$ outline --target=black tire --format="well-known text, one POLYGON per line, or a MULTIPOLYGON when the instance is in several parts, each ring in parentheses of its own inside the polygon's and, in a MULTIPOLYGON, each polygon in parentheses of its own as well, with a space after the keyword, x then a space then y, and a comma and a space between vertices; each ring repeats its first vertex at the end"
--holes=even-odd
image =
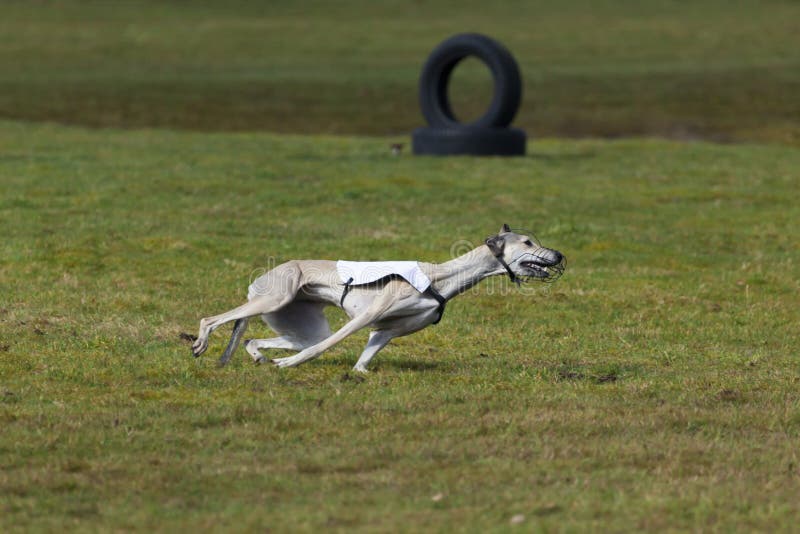
POLYGON ((419 82, 419 99, 422 112, 431 127, 446 128, 468 127, 473 128, 502 128, 510 125, 520 105, 522 89, 519 67, 510 52, 500 43, 484 35, 473 33, 457 34, 446 40, 434 49, 424 65, 419 82), (449 80, 453 70, 460 61, 469 56, 475 56, 484 62, 490 70, 494 81, 494 94, 489 108, 485 114, 471 123, 463 124, 458 121, 452 112, 447 91, 449 80))
POLYGON ((412 144, 414 155, 467 155, 490 156, 516 156, 525 154, 526 146, 526 133, 520 129, 506 128, 460 128, 448 129, 427 127, 415 129, 412 136, 412 144))

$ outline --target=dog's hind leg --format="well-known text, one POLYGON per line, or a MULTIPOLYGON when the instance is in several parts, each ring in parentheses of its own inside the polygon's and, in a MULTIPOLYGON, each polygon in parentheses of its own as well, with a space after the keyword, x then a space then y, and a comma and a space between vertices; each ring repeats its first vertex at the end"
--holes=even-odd
POLYGON ((278 337, 265 339, 256 339, 246 340, 245 349, 253 359, 255 363, 264 363, 267 359, 261 354, 260 349, 282 349, 300 351, 307 347, 307 345, 299 343, 282 336, 278 337))
POLYGON ((256 295, 246 303, 238 307, 218 315, 201 319, 198 337, 191 348, 195 357, 200 356, 207 348, 209 335, 220 326, 228 322, 248 318, 253 316, 275 312, 293 301, 299 289, 302 276, 300 269, 292 261, 278 267, 269 273, 270 277, 265 283, 265 287, 269 289, 261 294, 256 295))
POLYGON ((246 349, 256 363, 263 363, 265 359, 258 349, 284 349, 300 351, 322 341, 331 335, 331 331, 327 318, 323 311, 326 304, 309 301, 294 301, 277 311, 262 315, 263 321, 280 336, 269 339, 255 339, 247 342, 246 349))
POLYGON ((208 336, 215 330, 222 325, 229 322, 247 318, 277 309, 286 304, 289 299, 272 299, 265 295, 257 297, 247 303, 222 314, 206 318, 201 319, 199 331, 197 339, 192 346, 192 350, 195 357, 199 356, 207 349, 208 343, 208 336))
POLYGON ((249 320, 248 318, 243 318, 235 321, 231 337, 227 346, 220 358, 218 364, 221 367, 226 365, 238 347, 243 336, 247 328, 249 320))

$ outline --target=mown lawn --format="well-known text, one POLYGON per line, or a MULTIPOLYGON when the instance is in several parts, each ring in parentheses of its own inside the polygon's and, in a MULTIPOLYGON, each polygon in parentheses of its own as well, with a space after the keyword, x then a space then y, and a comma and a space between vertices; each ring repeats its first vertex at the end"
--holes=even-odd
MULTIPOLYGON (((528 530, 792 530, 800 517, 800 369, 798 346, 800 258, 797 193, 800 151, 789 147, 645 141, 537 141, 524 159, 391 157, 388 139, 260 134, 216 134, 99 130, 4 122, 0 124, 0 477, 0 530, 302 530, 441 531, 528 530), (318 361, 290 370, 254 366, 242 350, 224 370, 214 365, 229 330, 217 331, 208 354, 195 361, 180 334, 196 332, 198 318, 238 305, 254 272, 291 258, 447 260, 463 239, 476 244, 505 222, 530 229, 569 258, 568 272, 555 286, 518 291, 499 279, 452 302, 442 323, 387 347, 364 379, 350 372, 366 335, 353 336, 318 361)), ((251 324, 251 336, 267 332, 251 324)))
MULTIPOLYGON (((478 31, 494 36, 510 48, 521 65, 525 86, 524 101, 516 123, 534 136, 611 137, 638 135, 730 141, 752 140, 800 144, 800 3, 782 0, 698 0, 690 2, 613 0, 515 1, 489 3, 482 0, 422 2, 408 0, 269 2, 246 0, 187 2, 155 0, 101 1, 97 0, 7 1, 0 3, 0 118, 112 127, 165 127, 181 129, 399 135, 424 124, 417 103, 417 80, 424 60, 438 43, 457 32, 478 31)), ((477 61, 455 71, 452 89, 455 113, 465 117, 483 113, 489 100, 488 72, 477 61)))

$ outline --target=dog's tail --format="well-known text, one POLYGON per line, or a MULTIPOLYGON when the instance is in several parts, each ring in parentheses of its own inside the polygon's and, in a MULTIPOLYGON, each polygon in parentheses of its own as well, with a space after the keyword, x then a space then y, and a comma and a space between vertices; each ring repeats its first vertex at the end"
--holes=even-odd
POLYGON ((219 360, 218 365, 221 367, 226 365, 238 347, 244 334, 247 329, 249 318, 243 318, 235 321, 231 337, 227 346, 219 360))

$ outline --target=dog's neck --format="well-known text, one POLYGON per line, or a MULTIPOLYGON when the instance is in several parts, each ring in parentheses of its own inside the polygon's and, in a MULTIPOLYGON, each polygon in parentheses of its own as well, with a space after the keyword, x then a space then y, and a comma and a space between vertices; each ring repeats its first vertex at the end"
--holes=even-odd
POLYGON ((431 278, 433 286, 442 296, 448 300, 470 289, 487 277, 497 275, 506 274, 506 270, 492 253, 487 246, 483 245, 459 257, 447 262, 439 264, 428 264, 430 271, 426 273, 431 278))

